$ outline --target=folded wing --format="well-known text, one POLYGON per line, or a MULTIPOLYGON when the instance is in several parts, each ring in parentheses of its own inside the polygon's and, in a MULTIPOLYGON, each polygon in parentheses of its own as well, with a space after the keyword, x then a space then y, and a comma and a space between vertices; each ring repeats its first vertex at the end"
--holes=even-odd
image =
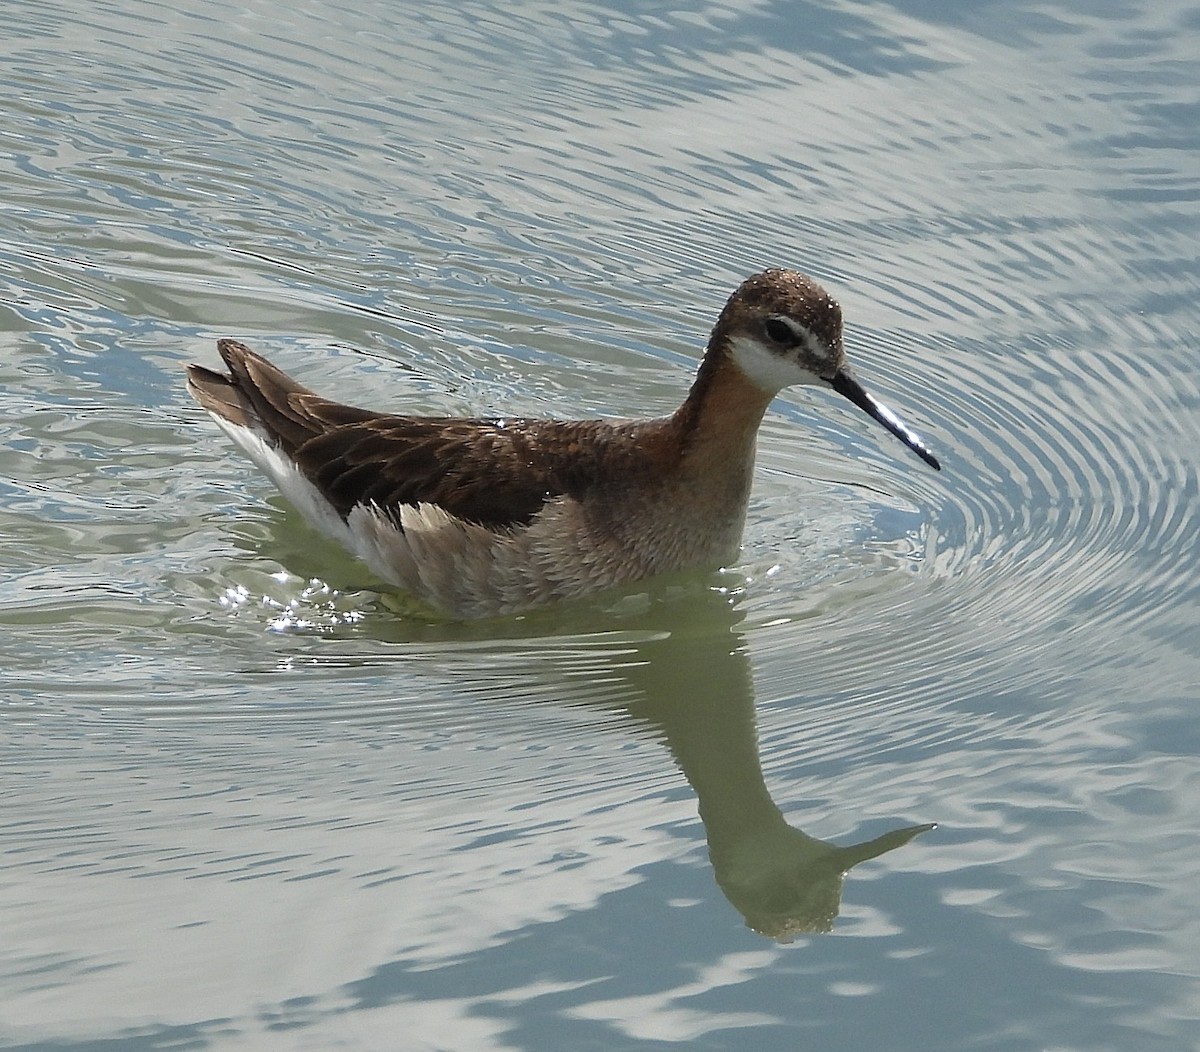
POLYGON ((197 365, 189 366, 189 389, 202 406, 234 428, 249 428, 287 457, 314 486, 344 520, 357 505, 373 504, 388 512, 405 505, 435 504, 456 517, 497 530, 527 524, 550 498, 562 495, 579 496, 590 485, 589 466, 577 454, 586 444, 587 422, 454 420, 391 415, 337 403, 312 392, 236 340, 220 340, 218 349, 230 372, 222 374, 197 365))

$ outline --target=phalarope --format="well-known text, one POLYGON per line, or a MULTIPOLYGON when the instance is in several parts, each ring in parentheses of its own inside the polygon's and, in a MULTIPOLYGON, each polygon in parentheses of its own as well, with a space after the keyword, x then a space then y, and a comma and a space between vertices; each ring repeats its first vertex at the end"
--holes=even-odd
POLYGON ((936 470, 940 464, 915 433, 863 389, 845 362, 840 306, 814 281, 791 270, 771 269, 750 277, 732 294, 716 322, 694 383, 681 407, 669 417, 638 421, 437 418, 401 416, 343 405, 312 392, 239 342, 223 338, 217 344, 229 374, 190 365, 188 389, 224 431, 314 525, 343 544, 379 577, 452 617, 471 618, 512 613, 678 570, 723 565, 738 555, 751 485, 757 430, 771 400, 784 387, 803 384, 831 388, 864 410, 936 470))

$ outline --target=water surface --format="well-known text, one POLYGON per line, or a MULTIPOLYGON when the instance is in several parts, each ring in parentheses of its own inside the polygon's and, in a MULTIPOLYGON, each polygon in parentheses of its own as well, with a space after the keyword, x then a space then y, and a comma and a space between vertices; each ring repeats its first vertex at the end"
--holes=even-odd
POLYGON ((778 1049, 1192 1049, 1197 1031, 1198 624, 1196 302, 1200 8, 1187 5, 716 4, 671 12, 631 3, 284 6, 216 3, 7 4, 0 123, 5 194, 0 206, 0 653, 5 803, 0 851, 0 1044, 23 1048, 778 1049), (184 395, 182 365, 214 361, 217 336, 241 337, 323 393, 405 412, 587 416, 667 413, 682 398, 716 311, 742 276, 781 263, 811 272, 843 302, 849 351, 867 384, 912 423, 944 460, 936 476, 863 416, 816 392, 785 393, 767 417, 742 560, 737 566, 521 618, 469 626, 440 622, 379 596, 367 574, 311 533, 184 395))

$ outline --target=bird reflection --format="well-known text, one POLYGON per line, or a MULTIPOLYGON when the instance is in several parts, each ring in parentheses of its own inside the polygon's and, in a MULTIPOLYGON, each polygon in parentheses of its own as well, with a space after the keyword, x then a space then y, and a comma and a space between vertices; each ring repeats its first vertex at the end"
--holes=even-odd
MULTIPOLYGON (((622 711, 650 734, 664 742, 696 794, 716 880, 724 894, 753 930, 783 942, 805 933, 829 932, 839 912, 845 876, 854 866, 899 847, 934 825, 905 826, 858 844, 838 846, 789 825, 766 788, 759 755, 752 674, 745 641, 739 627, 743 615, 720 589, 698 592, 695 580, 681 588, 667 584, 626 598, 640 611, 591 605, 545 612, 526 618, 464 624, 424 623, 406 616, 374 623, 374 632, 394 643, 431 642, 444 657, 456 643, 473 642, 466 660, 486 663, 469 677, 477 680, 497 648, 507 651, 507 639, 546 642, 544 649, 531 649, 520 670, 519 689, 524 697, 536 695, 587 708, 622 711), (575 648, 554 646, 554 639, 589 639, 587 676, 596 676, 598 659, 604 665, 605 699, 574 702, 562 696, 564 677, 577 677, 581 671, 572 665, 575 648)), ((490 679, 481 687, 495 694, 506 691, 500 680, 490 679)))
POLYGON ((871 840, 842 847, 817 838, 789 825, 766 788, 758 749, 753 684, 746 646, 736 627, 742 616, 718 593, 713 592, 702 611, 689 602, 686 618, 680 618, 678 605, 654 606, 643 622, 645 642, 638 644, 636 658, 622 669, 638 696, 621 707, 664 741, 697 795, 716 881, 751 929, 783 942, 801 934, 829 932, 839 911, 845 875, 855 866, 901 846, 934 826, 930 823, 896 829, 871 840))

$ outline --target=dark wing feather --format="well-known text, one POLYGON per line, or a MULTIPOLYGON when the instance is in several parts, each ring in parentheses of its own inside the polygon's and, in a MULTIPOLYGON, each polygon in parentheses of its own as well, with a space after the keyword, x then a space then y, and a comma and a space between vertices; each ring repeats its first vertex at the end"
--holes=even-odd
POLYGON ((407 504, 432 503, 461 518, 493 528, 527 524, 550 498, 560 495, 582 496, 606 468, 608 443, 596 439, 610 426, 594 422, 450 420, 387 415, 334 402, 310 391, 237 341, 221 340, 217 346, 231 373, 224 375, 195 365, 189 368, 189 389, 204 407, 237 425, 254 427, 268 435, 344 517, 359 504, 373 503, 386 510, 407 504))
POLYGON ((576 425, 547 422, 507 421, 503 427, 491 421, 412 418, 381 415, 366 420, 337 426, 301 446, 294 455, 298 466, 344 516, 357 504, 374 503, 385 509, 407 504, 430 503, 468 521, 491 527, 527 524, 549 498, 566 493, 578 496, 586 484, 575 471, 570 478, 556 467, 552 449, 543 442, 531 443, 531 433, 570 428, 576 425))

